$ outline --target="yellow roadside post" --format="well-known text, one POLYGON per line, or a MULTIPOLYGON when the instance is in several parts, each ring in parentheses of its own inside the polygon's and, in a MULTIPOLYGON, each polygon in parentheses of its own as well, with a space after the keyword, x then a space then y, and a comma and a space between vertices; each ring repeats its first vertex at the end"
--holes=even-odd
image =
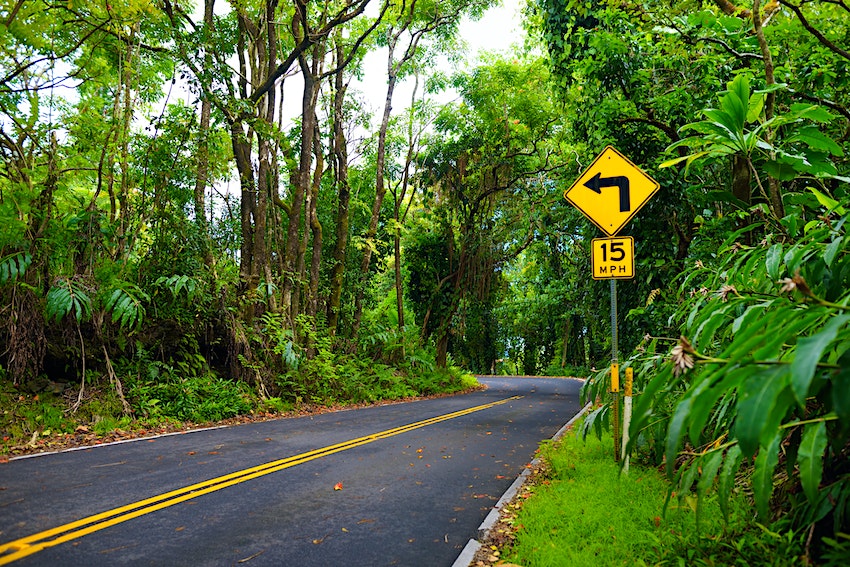
MULTIPOLYGON (((565 198, 609 237, 594 239, 591 244, 592 279, 609 279, 611 296, 611 330, 612 346, 611 369, 612 417, 614 435, 614 453, 616 462, 621 458, 620 431, 620 403, 618 353, 617 300, 616 279, 634 279, 634 239, 617 235, 659 189, 660 185, 612 146, 607 146, 564 194, 565 198)), ((626 394, 622 450, 627 470, 628 462, 624 449, 628 441, 627 430, 631 412, 631 390, 632 368, 626 368, 626 394)))
POLYGON ((613 397, 612 402, 612 411, 614 446, 614 451, 615 461, 620 461, 620 437, 619 414, 619 399, 620 395, 619 388, 619 366, 617 362, 611 363, 611 392, 613 397))

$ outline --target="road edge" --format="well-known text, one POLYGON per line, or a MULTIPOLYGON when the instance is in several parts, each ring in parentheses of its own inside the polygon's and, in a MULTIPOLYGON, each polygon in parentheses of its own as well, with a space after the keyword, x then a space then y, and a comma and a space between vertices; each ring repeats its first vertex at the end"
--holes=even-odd
MULTIPOLYGON (((531 469, 539 465, 539 457, 535 457, 531 462, 529 467, 522 472, 505 492, 490 511, 478 528, 477 539, 470 539, 451 567, 470 567, 478 550, 482 547, 481 541, 486 540, 489 533, 498 521, 502 507, 507 503, 513 500, 531 473, 531 469)), ((579 419, 592 407, 589 402, 551 437, 552 442, 558 441, 575 422, 579 419)))

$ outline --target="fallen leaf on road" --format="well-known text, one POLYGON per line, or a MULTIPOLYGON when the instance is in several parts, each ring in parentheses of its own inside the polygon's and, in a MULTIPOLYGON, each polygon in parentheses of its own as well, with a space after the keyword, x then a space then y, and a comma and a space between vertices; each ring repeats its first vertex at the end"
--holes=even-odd
POLYGON ((342 490, 343 488, 343 484, 342 482, 338 482, 333 487, 335 491, 342 490))
POLYGON ((238 563, 245 563, 259 556, 260 555, 266 551, 264 550, 261 551, 256 553, 252 555, 245 558, 239 560, 238 563))

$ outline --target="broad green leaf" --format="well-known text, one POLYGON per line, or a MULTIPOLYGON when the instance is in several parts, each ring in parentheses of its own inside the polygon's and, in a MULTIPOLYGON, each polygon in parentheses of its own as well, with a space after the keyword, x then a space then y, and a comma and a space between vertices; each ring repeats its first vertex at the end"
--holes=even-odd
POLYGON ((721 109, 728 117, 731 122, 731 130, 736 133, 742 132, 745 125, 747 114, 747 105, 749 98, 749 89, 746 80, 740 81, 738 80, 745 76, 739 75, 733 82, 732 88, 721 98, 720 105, 721 109), (742 83, 745 90, 742 90, 742 83), (744 95, 743 99, 740 95, 744 95))
POLYGON ((761 89, 759 89, 752 91, 756 94, 765 94, 777 91, 786 89, 788 85, 785 83, 776 83, 772 84, 761 89))
POLYGON ((769 302, 762 303, 748 306, 742 315, 738 316, 733 322, 731 329, 732 333, 737 335, 737 334, 741 328, 750 329, 754 321, 761 317, 766 309, 770 307, 771 303, 769 302))
POLYGON ((794 359, 791 365, 792 380, 791 384, 795 396, 801 408, 805 406, 805 401, 818 364, 823 356, 826 349, 837 336, 839 331, 850 321, 850 315, 836 315, 824 326, 823 330, 809 337, 805 337, 798 340, 794 359))
POLYGON ((826 151, 835 156, 843 156, 844 153, 840 146, 831 138, 822 133, 817 127, 809 126, 800 129, 792 138, 801 140, 809 146, 813 148, 826 151))
POLYGON ((14 281, 24 274, 32 262, 32 255, 26 252, 17 252, 6 257, 0 260, 0 284, 4 284, 8 281, 14 281))
POLYGON ((765 334, 765 340, 752 354, 753 359, 757 361, 766 360, 778 360, 785 350, 785 345, 793 343, 799 334, 807 332, 809 328, 818 326, 825 317, 824 310, 813 308, 805 310, 782 309, 777 311, 771 319, 771 326, 766 328, 772 331, 765 334))
POLYGON ((747 122, 756 122, 762 114, 766 98, 765 93, 761 92, 754 92, 749 99, 747 114, 747 122))
POLYGON ((798 175, 798 171, 793 165, 775 160, 771 160, 764 164, 765 171, 772 177, 781 181, 789 181, 795 179, 798 175))
POLYGON ((813 187, 809 187, 809 189, 815 196, 820 204, 830 211, 834 211, 840 215, 846 215, 846 210, 836 200, 821 192, 817 189, 813 187))
POLYGON ((649 419, 653 414, 653 407, 657 394, 661 391, 664 386, 673 386, 679 381, 674 381, 670 365, 666 365, 665 369, 658 372, 637 398, 637 402, 633 405, 633 412, 629 430, 630 436, 630 446, 638 438, 642 430, 646 426, 649 419))
POLYGON ((701 152, 697 154, 692 154, 682 157, 675 158, 664 162, 659 165, 659 168, 667 168, 682 162, 688 160, 692 161, 707 154, 709 152, 701 152))
POLYGON ((705 496, 713 486, 719 468, 723 461, 723 451, 716 450, 702 459, 700 477, 697 486, 698 507, 697 514, 697 522, 699 522, 700 516, 700 510, 703 504, 705 496))
POLYGON ((785 366, 777 366, 754 374, 745 381, 739 392, 738 410, 735 425, 735 435, 745 456, 750 456, 754 454, 759 445, 759 441, 766 424, 765 420, 773 411, 781 394, 788 386, 790 378, 788 370, 785 366))
POLYGON ((766 266, 767 272, 772 281, 777 281, 779 278, 782 259, 782 243, 778 243, 771 246, 766 255, 766 266))
POLYGON ((792 119, 805 118, 818 122, 824 123, 832 121, 835 117, 835 116, 820 106, 804 103, 796 103, 791 105, 787 116, 792 119))
POLYGON ((845 359, 850 358, 845 355, 840 360, 840 364, 841 368, 830 377, 831 385, 831 398, 833 411, 839 418, 839 422, 845 429, 850 428, 850 365, 847 364, 845 359))
POLYGON ((714 124, 718 127, 717 131, 717 135, 721 136, 720 141, 728 142, 732 144, 739 150, 744 150, 740 146, 740 141, 738 135, 742 128, 738 126, 738 121, 724 109, 707 109, 702 112, 710 119, 710 123, 714 124))
POLYGON ((728 502, 735 483, 735 477, 743 457, 740 447, 734 444, 726 453, 724 461, 718 479, 718 494, 719 502, 724 518, 728 519, 729 511, 728 502))
POLYGON ((694 336, 694 346, 699 350, 704 351, 708 349, 718 328, 725 323, 729 323, 731 319, 727 312, 729 309, 719 309, 711 312, 711 316, 705 321, 699 325, 694 336))
POLYGON ((778 462, 778 454, 780 442, 780 438, 778 435, 768 447, 761 447, 755 460, 755 464, 752 479, 754 495, 760 521, 765 522, 769 521, 769 504, 773 489, 773 479, 775 468, 778 462))
POLYGON ((756 222, 758 223, 753 223, 735 231, 729 235, 720 247, 720 249, 725 249, 737 242, 740 236, 746 233, 765 226, 760 222, 756 222))
POLYGON ((826 248, 823 258, 826 265, 831 267, 836 255, 843 247, 843 237, 839 236, 832 241, 826 248))
MULTIPOLYGON (((699 444, 699 439, 709 417, 715 409, 716 402, 725 394, 733 389, 737 389, 743 381, 752 373, 752 369, 748 367, 734 367, 730 370, 719 367, 715 373, 723 376, 718 384, 706 390, 700 392, 700 396, 695 402, 692 407, 690 416, 689 437, 693 444, 699 444)), ((713 375, 705 377, 706 382, 712 379, 713 375)))
POLYGON ((827 444, 827 433, 825 421, 806 425, 797 456, 801 484, 808 501, 813 504, 816 502, 823 471, 823 457, 827 444))
POLYGON ((706 381, 702 381, 697 385, 679 401, 670 420, 667 433, 666 448, 666 462, 668 475, 672 475, 677 453, 679 448, 680 442, 685 431, 685 427, 695 401, 699 396, 709 385, 706 381))

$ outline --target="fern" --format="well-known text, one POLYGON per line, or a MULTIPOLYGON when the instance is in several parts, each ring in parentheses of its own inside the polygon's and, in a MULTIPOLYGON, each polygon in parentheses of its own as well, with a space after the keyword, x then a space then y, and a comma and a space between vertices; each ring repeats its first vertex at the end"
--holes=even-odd
POLYGON ((92 302, 89 296, 78 282, 63 278, 59 278, 54 285, 48 292, 46 298, 47 302, 46 309, 48 319, 60 320, 73 312, 75 319, 80 322, 91 315, 92 302))
POLYGON ((32 256, 26 252, 17 252, 0 259, 0 285, 7 283, 9 281, 15 281, 18 277, 23 276, 29 266, 32 262, 32 256))
POLYGON ((114 289, 106 300, 105 305, 106 310, 112 312, 112 323, 118 323, 121 329, 127 329, 131 331, 138 328, 141 323, 144 319, 146 312, 142 302, 149 300, 149 296, 135 286, 126 282, 121 282, 121 286, 114 289))
POLYGON ((169 277, 162 276, 156 280, 156 285, 165 285, 171 292, 175 298, 178 297, 181 292, 185 290, 188 300, 193 297, 198 284, 195 279, 186 275, 174 275, 169 277))

